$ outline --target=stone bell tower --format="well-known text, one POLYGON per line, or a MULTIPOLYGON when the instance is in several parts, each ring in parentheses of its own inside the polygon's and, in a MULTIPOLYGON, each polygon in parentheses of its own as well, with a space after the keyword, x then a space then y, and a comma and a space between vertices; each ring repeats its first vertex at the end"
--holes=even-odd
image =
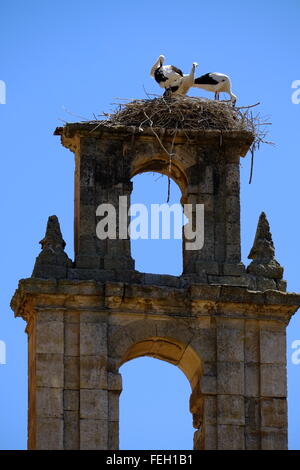
POLYGON ((240 242, 240 158, 245 156, 253 140, 253 134, 246 130, 212 128, 195 130, 178 129, 176 133, 164 128, 140 128, 123 125, 104 125, 86 122, 69 124, 55 130, 55 135, 60 136, 62 144, 75 154, 75 202, 74 227, 75 260, 68 258, 57 218, 50 216, 31 278, 21 280, 11 303, 16 316, 20 316, 27 322, 29 369, 28 449, 118 449, 119 417, 118 405, 123 383, 118 369, 126 361, 146 355, 170 362, 182 370, 191 385, 190 408, 195 429, 193 449, 285 449, 287 445, 286 362, 286 326, 300 304, 300 295, 287 293, 282 268, 276 260, 272 238, 266 216, 261 213, 253 246, 249 256, 252 260, 247 268, 241 263, 240 242), (204 204, 204 246, 198 250, 186 250, 183 239, 183 272, 180 277, 136 272, 130 249, 130 240, 125 237, 101 240, 95 235, 99 218, 96 212, 99 204, 109 203, 118 208, 119 196, 126 196, 129 205, 133 176, 148 170, 170 175, 182 190, 182 203, 204 204), (173 147, 172 166, 165 150, 173 147))

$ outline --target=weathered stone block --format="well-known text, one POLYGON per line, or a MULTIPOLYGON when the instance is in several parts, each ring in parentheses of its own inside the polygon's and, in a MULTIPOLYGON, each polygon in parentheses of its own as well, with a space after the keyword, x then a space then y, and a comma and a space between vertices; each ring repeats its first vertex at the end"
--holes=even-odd
POLYGON ((239 165, 235 163, 227 163, 225 172, 226 171, 225 175, 226 181, 226 186, 227 194, 230 195, 234 194, 239 195, 240 187, 239 165))
MULTIPOLYGON (((87 307, 87 310, 80 313, 80 323, 84 324, 86 323, 90 324, 91 323, 100 323, 98 324, 105 323, 107 320, 107 312, 105 311, 92 311, 94 310, 89 311, 87 307)), ((103 308, 104 306, 104 301, 100 303, 103 308)), ((102 300, 103 300, 101 295, 101 302, 102 300)), ((98 297, 98 301, 99 303, 99 299, 98 297)))
POLYGON ((109 421, 118 421, 119 419, 119 393, 114 391, 108 391, 108 417, 109 421))
POLYGON ((119 448, 119 421, 108 421, 108 445, 107 449, 112 450, 118 450, 119 448))
POLYGON ((228 223, 226 227, 226 234, 227 244, 236 244, 239 242, 240 238, 240 224, 238 223, 228 223))
POLYGON ((107 384, 108 382, 107 388, 108 390, 115 391, 120 393, 122 390, 122 377, 120 373, 116 373, 108 372, 107 375, 107 384))
POLYGON ((245 363, 256 363, 260 362, 260 347, 259 343, 260 335, 259 330, 258 321, 254 320, 246 320, 245 323, 245 363))
POLYGON ((261 424, 260 402, 260 398, 254 398, 250 397, 252 398, 246 398, 245 401, 245 422, 248 427, 252 429, 258 429, 261 424))
POLYGON ((261 374, 260 378, 261 382, 261 397, 286 397, 287 392, 286 375, 286 366, 279 364, 261 364, 261 374))
POLYGON ((132 338, 128 334, 125 325, 109 325, 108 342, 108 351, 110 357, 123 357, 130 347, 132 346, 133 342, 132 338))
POLYGON ((79 409, 79 390, 64 390, 64 410, 69 411, 78 411, 79 409))
POLYGON ((193 338, 190 343, 190 345, 199 355, 203 361, 207 362, 212 362, 216 360, 216 352, 217 348, 216 341, 216 332, 215 328, 202 328, 196 330, 193 338))
POLYGON ((227 219, 229 223, 238 223, 240 219, 240 201, 238 195, 228 195, 226 199, 226 221, 227 219))
POLYGON ((106 420, 84 419, 80 419, 80 450, 108 450, 108 421, 106 420))
POLYGON ((108 419, 108 392, 105 390, 94 390, 80 389, 80 417, 84 419, 95 420, 104 420, 108 419))
POLYGON ((261 404, 261 425, 264 427, 270 427, 287 428, 287 406, 286 399, 282 398, 276 398, 272 399, 262 399, 261 404))
POLYGON ((245 450, 244 426, 228 425, 218 425, 217 430, 218 434, 218 450, 245 450))
POLYGON ((215 362, 205 362, 204 366, 204 370, 203 374, 201 378, 201 392, 204 394, 216 394, 217 392, 217 366, 215 362))
POLYGON ((205 427, 205 431, 204 442, 205 450, 215 450, 218 448, 217 441, 217 426, 215 425, 206 424, 205 427))
POLYGON ((80 355, 97 356, 107 357, 107 324, 103 322, 100 323, 80 323, 80 355))
MULTIPOLYGON (((174 322, 170 321, 164 321, 164 320, 157 322, 153 323, 152 328, 147 321, 146 327, 147 335, 152 336, 158 336, 164 338, 176 338, 185 344, 189 344, 194 336, 195 336, 195 332, 192 328, 187 326, 186 322, 184 320, 178 319, 178 324, 174 324, 174 322), (156 328, 156 333, 153 329, 153 327, 156 328)), ((144 333, 140 332, 141 336, 144 333)))
POLYGON ((259 427, 255 428, 247 426, 245 426, 245 450, 260 450, 261 448, 261 438, 260 429, 259 427))
POLYGON ((80 316, 81 312, 79 311, 67 311, 65 314, 64 319, 65 325, 69 323, 79 323, 80 321, 80 316))
POLYGON ((80 368, 79 357, 71 356, 65 356, 64 360, 65 372, 64 370, 65 382, 65 386, 64 384, 65 389, 69 389, 78 390, 80 385, 80 368))
POLYGON ((80 447, 80 437, 79 420, 79 416, 78 411, 65 411, 64 414, 64 450, 78 450, 80 447))
POLYGON ((79 333, 80 329, 79 327, 79 323, 65 323, 65 338, 64 336, 65 342, 65 355, 70 356, 79 356, 80 351, 79 350, 79 333))
POLYGON ((228 395, 218 395, 217 400, 217 408, 218 424, 243 425, 245 424, 244 396, 228 395))
POLYGON ((279 364, 284 364, 286 360, 286 341, 285 328, 280 325, 276 327, 268 326, 268 322, 260 322, 260 359, 262 363, 279 364))
POLYGON ((214 376, 203 376, 201 379, 201 389, 204 395, 205 394, 216 394, 217 392, 217 378, 214 376))
POLYGON ((260 365, 258 364, 252 363, 249 363, 245 364, 245 396, 250 397, 255 397, 259 396, 260 392, 260 365))
POLYGON ((64 326, 63 322, 51 321, 47 322, 41 321, 37 321, 36 328, 36 352, 41 353, 64 354, 64 326))
POLYGON ((243 263, 239 263, 233 264, 225 263, 222 265, 223 273, 226 276, 235 276, 244 275, 246 271, 243 263))
POLYGON ((217 388, 218 394, 229 394, 244 395, 244 364, 241 362, 218 362, 217 369, 218 373, 217 378, 217 388))
POLYGON ((88 389, 103 389, 107 388, 107 376, 106 363, 105 358, 96 356, 81 356, 80 361, 80 387, 88 389))
POLYGON ((48 387, 63 388, 64 384, 64 356, 61 354, 36 354, 36 385, 42 387, 48 387))
POLYGON ((270 428, 263 427, 261 431, 261 448, 264 450, 287 450, 287 431, 286 429, 282 429, 270 428))
POLYGON ((36 411, 38 416, 43 417, 61 418, 63 415, 63 390, 59 388, 54 388, 38 387, 36 390, 36 411))
POLYGON ((199 192, 205 194, 213 194, 214 189, 213 178, 213 167, 211 166, 206 166, 205 168, 205 172, 202 179, 200 180, 198 188, 199 192))
POLYGON ((215 425, 217 421, 217 398, 214 396, 204 396, 204 421, 205 425, 215 425))
POLYGON ((263 292, 267 290, 276 290, 276 282, 275 280, 262 277, 256 277, 256 290, 262 291, 263 292))
POLYGON ((39 322, 47 322, 51 321, 62 322, 64 321, 64 317, 65 309, 63 308, 61 309, 57 307, 51 308, 52 307, 46 308, 41 308, 37 307, 36 309, 37 313, 37 318, 39 322))
MULTIPOLYGON (((236 244, 227 244, 226 247, 226 262, 230 264, 239 263, 240 263, 241 260, 240 245, 236 244)), ((239 285, 237 281, 236 285, 239 285)))
POLYGON ((36 425, 36 449, 41 450, 64 450, 63 433, 63 418, 50 418, 38 417, 36 425))
POLYGON ((236 327, 229 328, 224 325, 218 325, 217 332, 217 353, 218 361, 236 362, 244 360, 244 333, 243 322, 237 321, 231 325, 236 327))

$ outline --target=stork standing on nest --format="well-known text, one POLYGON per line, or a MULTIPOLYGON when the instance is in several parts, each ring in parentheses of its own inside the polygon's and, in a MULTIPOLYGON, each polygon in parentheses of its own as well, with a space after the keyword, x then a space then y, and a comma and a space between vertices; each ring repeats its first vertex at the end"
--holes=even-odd
POLYGON ((231 83, 230 79, 227 75, 215 72, 213 73, 208 73, 197 78, 194 81, 193 87, 201 88, 205 90, 210 91, 215 93, 215 99, 219 101, 220 92, 224 92, 230 95, 230 98, 233 105, 234 106, 237 100, 237 96, 232 93, 231 88, 231 83))
POLYGON ((150 74, 156 81, 160 87, 165 89, 166 91, 169 90, 174 93, 176 91, 177 91, 181 83, 183 76, 183 72, 178 68, 172 65, 163 65, 165 60, 165 56, 161 55, 159 57, 151 69, 150 74))
POLYGON ((151 69, 150 74, 156 81, 161 87, 165 89, 164 96, 174 96, 178 95, 185 96, 188 91, 194 84, 195 78, 194 78, 196 66, 198 65, 195 61, 192 65, 192 68, 189 74, 185 74, 178 68, 172 65, 163 65, 165 57, 161 54, 151 69))
POLYGON ((173 91, 172 89, 172 96, 174 95, 178 95, 185 96, 189 89, 194 86, 195 78, 195 73, 196 67, 199 65, 195 62, 193 62, 191 70, 189 74, 184 74, 177 90, 173 91))

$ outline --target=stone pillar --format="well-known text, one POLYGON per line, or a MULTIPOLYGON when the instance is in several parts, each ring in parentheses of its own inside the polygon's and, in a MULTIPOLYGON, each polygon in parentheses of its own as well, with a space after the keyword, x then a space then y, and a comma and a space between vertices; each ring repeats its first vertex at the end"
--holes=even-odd
POLYGON ((245 421, 244 402, 245 387, 244 378, 244 320, 221 318, 217 320, 217 435, 218 449, 234 449, 241 450, 245 449, 244 434, 245 421))
MULTIPOLYGON (((125 272, 134 269, 134 263, 131 257, 129 236, 119 239, 119 197, 127 198, 127 204, 129 208, 132 186, 129 173, 128 163, 123 155, 123 141, 115 140, 111 141, 101 140, 91 136, 80 139, 80 144, 76 150, 75 189, 75 269, 80 271, 85 278, 102 277, 104 274, 106 279, 115 277, 117 271, 125 272), (116 211, 117 221, 116 239, 98 239, 96 232, 97 223, 101 220, 97 215, 97 209, 100 204, 111 204, 116 211)), ((128 215, 125 221, 128 226, 128 215)), ((76 270, 74 276, 78 275, 76 270)))
POLYGON ((80 449, 108 449, 108 426, 109 412, 107 365, 107 319, 105 313, 88 312, 80 314, 80 449))
POLYGON ((28 431, 28 449, 64 449, 64 358, 64 333, 63 312, 55 310, 41 308, 36 310, 34 315, 29 318, 27 329, 29 340, 29 361, 28 365, 29 383, 28 431))

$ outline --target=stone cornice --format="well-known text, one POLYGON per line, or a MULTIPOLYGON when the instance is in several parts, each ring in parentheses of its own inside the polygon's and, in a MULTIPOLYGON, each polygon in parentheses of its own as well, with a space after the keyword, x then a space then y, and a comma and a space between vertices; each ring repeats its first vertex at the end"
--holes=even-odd
MULTIPOLYGON (((138 127, 130 126, 108 126, 103 124, 99 124, 99 122, 89 122, 69 123, 62 127, 57 127, 54 132, 54 135, 61 136, 62 145, 75 152, 78 148, 79 139, 83 137, 96 138, 106 138, 113 139, 124 138, 124 136, 135 136, 142 140, 151 140, 156 139, 154 133, 165 140, 172 142, 174 139, 174 130, 161 128, 143 128, 142 132, 138 127)), ((215 142, 218 147, 229 146, 239 147, 240 151, 240 156, 244 157, 253 141, 253 135, 250 131, 221 130, 215 129, 201 130, 183 130, 179 129, 176 133, 175 143, 200 143, 215 142)))
POLYGON ((112 282, 102 283, 94 281, 46 280, 28 278, 21 280, 11 302, 11 307, 16 315, 28 321, 35 309, 40 308, 79 311, 100 311, 149 315, 163 315, 186 318, 196 318, 205 316, 268 320, 277 320, 287 324, 300 305, 300 294, 268 290, 264 292, 250 291, 245 288, 233 286, 192 285, 182 289, 149 285, 142 285, 112 282))

